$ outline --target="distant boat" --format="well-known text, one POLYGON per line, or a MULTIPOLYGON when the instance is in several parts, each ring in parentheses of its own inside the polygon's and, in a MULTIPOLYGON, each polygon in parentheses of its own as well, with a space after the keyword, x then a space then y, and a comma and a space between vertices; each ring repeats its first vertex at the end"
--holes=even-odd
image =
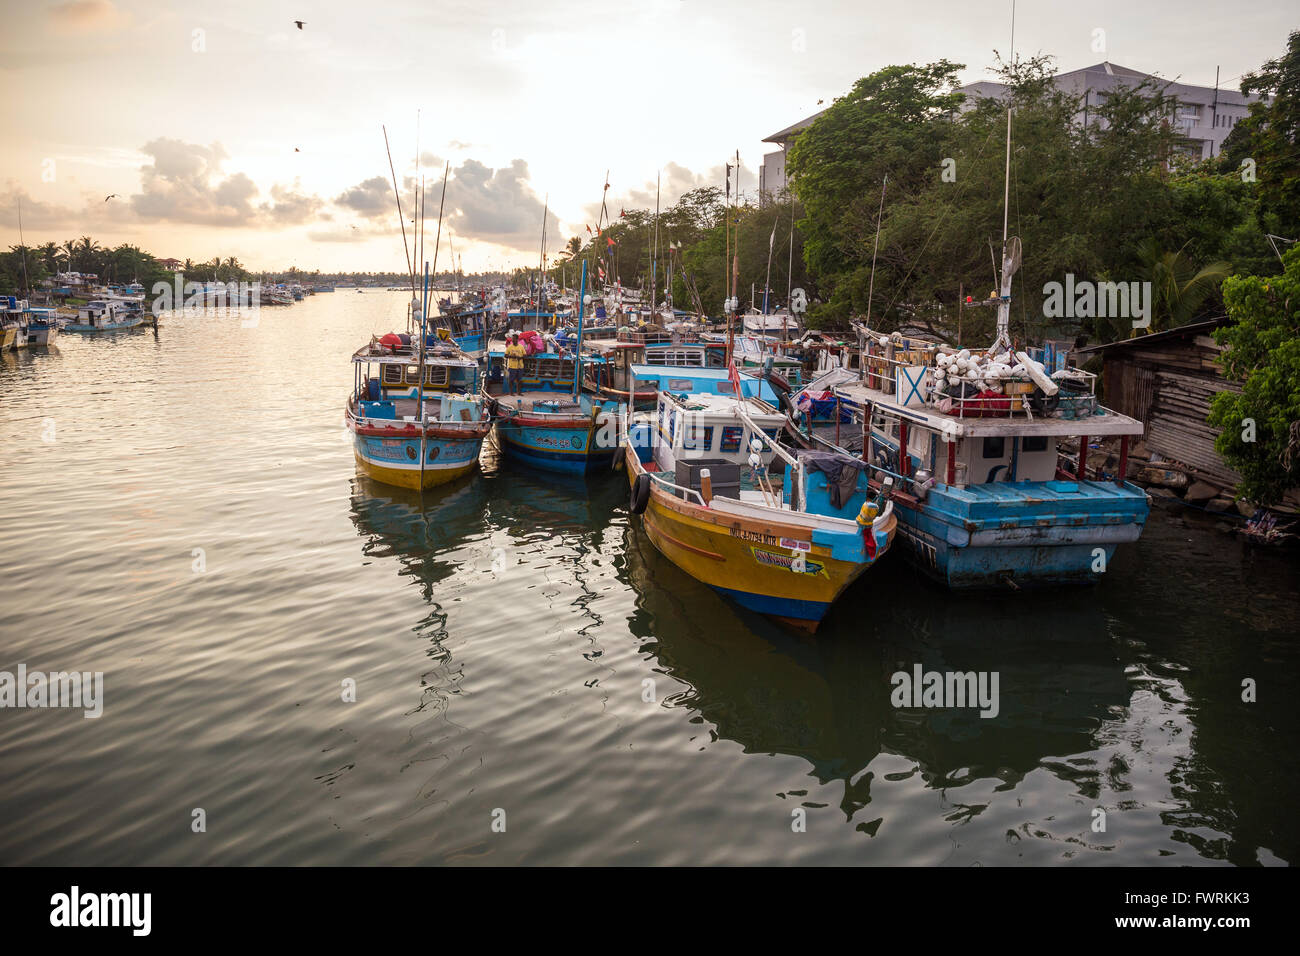
POLYGON ((142 325, 145 316, 143 310, 138 305, 102 299, 93 300, 78 308, 76 317, 64 326, 65 331, 87 333, 122 330, 142 325))

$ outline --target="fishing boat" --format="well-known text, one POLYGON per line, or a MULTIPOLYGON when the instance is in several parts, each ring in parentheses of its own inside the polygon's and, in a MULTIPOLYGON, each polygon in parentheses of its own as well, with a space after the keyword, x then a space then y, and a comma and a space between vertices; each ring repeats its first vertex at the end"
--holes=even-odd
POLYGON ((952 588, 1016 588, 1098 580, 1118 545, 1138 540, 1149 510, 1149 498, 1142 489, 1126 481, 1128 440, 1143 433, 1142 423, 1096 403, 1094 375, 1066 366, 1051 374, 1026 351, 1005 348, 1000 338, 990 350, 956 349, 941 343, 879 334, 862 325, 864 375, 860 381, 835 386, 834 393, 862 424, 864 455, 880 476, 890 476, 899 486, 895 499, 906 555, 918 568, 952 588), (1118 477, 1108 481, 1087 472, 1089 438, 1120 437, 1118 477), (1059 466, 1072 444, 1081 449, 1073 473, 1059 466))
POLYGON ((40 308, 28 307, 26 311, 27 323, 27 346, 32 347, 47 347, 53 345, 57 339, 59 332, 59 328, 56 310, 52 308, 40 308))
POLYGON ((658 550, 684 571, 745 608, 815 631, 838 597, 890 549, 897 523, 887 492, 871 488, 861 462, 851 456, 804 451, 793 455, 777 441, 788 419, 767 402, 744 394, 748 387, 732 369, 729 394, 701 392, 686 394, 660 390, 654 423, 636 436, 629 430, 623 453, 630 486, 630 512, 641 516, 644 529, 658 550), (774 474, 773 461, 784 468, 774 474))
POLYGON ((25 316, 27 301, 13 296, 0 297, 0 351, 23 347, 27 344, 27 330, 25 316), (21 337, 22 345, 18 344, 21 337))
POLYGON ((579 365, 604 364, 598 357, 581 358, 578 352, 541 351, 523 358, 522 394, 510 395, 506 390, 504 342, 495 342, 488 354, 488 369, 483 380, 483 393, 497 421, 497 435, 503 454, 525 465, 547 471, 578 475, 609 470, 618 451, 617 432, 618 402, 595 396, 575 386, 579 365))
POLYGON ((64 330, 70 332, 88 333, 123 330, 141 325, 144 320, 144 312, 138 303, 132 303, 99 299, 90 301, 77 308, 77 317, 64 325, 64 330))
POLYGON ((363 474, 388 486, 422 490, 454 480, 470 472, 477 464, 482 443, 493 425, 479 392, 479 365, 452 343, 430 334, 421 355, 418 336, 391 334, 373 338, 351 357, 356 371, 355 387, 346 407, 347 426, 352 433, 356 463, 363 474))

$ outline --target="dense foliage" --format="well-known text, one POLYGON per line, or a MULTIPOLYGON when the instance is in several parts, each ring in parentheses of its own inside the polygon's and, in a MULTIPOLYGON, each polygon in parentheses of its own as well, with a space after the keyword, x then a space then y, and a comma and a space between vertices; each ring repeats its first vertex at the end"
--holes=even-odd
POLYGON ((1288 488, 1300 487, 1300 247, 1284 255, 1285 271, 1281 276, 1233 276, 1223 283, 1223 294, 1231 323, 1216 331, 1215 338, 1228 348, 1222 357, 1226 376, 1242 383, 1242 392, 1221 392, 1214 399, 1209 423, 1222 430, 1216 441, 1216 451, 1244 477, 1239 489, 1245 497, 1265 504, 1277 501, 1288 488))

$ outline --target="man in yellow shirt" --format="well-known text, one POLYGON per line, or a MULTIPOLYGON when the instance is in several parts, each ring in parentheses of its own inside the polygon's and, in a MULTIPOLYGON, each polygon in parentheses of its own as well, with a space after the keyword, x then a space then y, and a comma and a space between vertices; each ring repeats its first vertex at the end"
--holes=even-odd
POLYGON ((526 354, 526 349, 521 344, 517 333, 511 336, 510 341, 505 350, 507 369, 507 378, 508 394, 522 394, 522 389, 521 381, 524 364, 523 360, 526 354))

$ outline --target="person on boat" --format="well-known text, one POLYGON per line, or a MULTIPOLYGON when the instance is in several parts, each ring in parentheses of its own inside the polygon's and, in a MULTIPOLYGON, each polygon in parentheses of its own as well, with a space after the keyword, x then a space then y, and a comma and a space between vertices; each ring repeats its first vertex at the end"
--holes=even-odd
POLYGON ((523 360, 526 354, 526 349, 520 342, 520 336, 516 333, 511 336, 510 342, 505 349, 507 368, 507 383, 508 393, 512 395, 522 393, 521 379, 524 364, 523 360))

